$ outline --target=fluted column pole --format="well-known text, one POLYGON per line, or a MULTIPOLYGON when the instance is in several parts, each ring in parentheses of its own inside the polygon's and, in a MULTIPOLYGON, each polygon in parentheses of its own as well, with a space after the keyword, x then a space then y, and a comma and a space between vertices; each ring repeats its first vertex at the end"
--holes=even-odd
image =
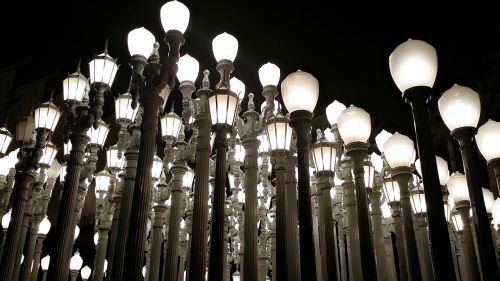
POLYGON ((37 280, 39 265, 40 265, 43 242, 46 236, 42 234, 38 234, 36 245, 34 253, 33 263, 32 268, 31 275, 29 280, 31 281, 35 281, 37 280))
POLYGON ((425 213, 417 213, 414 220, 415 228, 416 240, 418 245, 418 251, 422 273, 422 280, 427 281, 432 281, 434 280, 432 264, 428 237, 427 228, 427 224, 425 220, 425 213))
MULTIPOLYGON (((114 193, 112 198, 114 207, 111 228, 111 235, 108 248, 107 255, 109 261, 107 270, 107 276, 111 275, 111 264, 113 263, 113 259, 116 242, 118 235, 118 229, 119 219, 121 210, 122 192, 123 194, 124 179, 115 185, 114 193)), ((118 179, 114 179, 115 183, 118 179)))
MULTIPOLYGON (((456 203, 455 208, 460 215, 463 223, 463 228, 462 235, 463 241, 462 245, 465 263, 467 269, 469 281, 481 280, 476 253, 473 237, 470 216, 469 218, 470 206, 468 201, 460 201, 456 203)), ((487 273, 483 273, 483 276, 487 276, 487 273)))
POLYGON ((39 225, 42 219, 38 217, 37 217, 33 219, 32 220, 31 227, 30 229, 28 246, 25 257, 24 258, 23 266, 21 276, 21 281, 28 281, 30 277, 30 275, 32 268, 32 263, 33 259, 38 236, 38 231, 39 225))
MULTIPOLYGON (((285 159, 286 151, 271 151, 272 160, 274 161, 273 165, 276 175, 276 231, 276 271, 273 267, 273 279, 275 275, 277 280, 290 280, 287 275, 286 252, 287 243, 286 238, 286 207, 285 174, 285 159)), ((289 278, 297 278, 295 275, 289 278)))
POLYGON ((345 252, 345 245, 346 247, 344 233, 343 218, 342 214, 340 212, 336 212, 335 216, 336 222, 337 220, 338 236, 338 243, 340 267, 340 280, 343 281, 348 281, 347 266, 345 252))
POLYGON ((99 229, 98 230, 99 236, 96 253, 92 275, 92 281, 102 281, 104 272, 104 263, 106 255, 106 252, 108 244, 108 235, 111 228, 111 222, 109 216, 105 210, 100 221, 99 229))
POLYGON ((380 199, 381 195, 379 183, 376 183, 369 193, 369 197, 371 205, 371 222, 373 230, 373 237, 376 257, 377 265, 377 273, 380 280, 389 280, 388 270, 387 266, 385 249, 384 244, 384 237, 382 227, 382 214, 380 204, 380 199))
POLYGON ((297 182, 295 173, 295 169, 297 162, 297 157, 293 156, 296 148, 293 139, 290 150, 285 159, 285 168, 286 172, 285 179, 285 185, 286 223, 286 248, 287 276, 289 276, 289 280, 301 280, 300 267, 299 244, 298 238, 299 238, 298 230, 297 195, 297 182))
POLYGON ((396 244, 398 256, 398 263, 400 275, 400 280, 403 281, 409 280, 408 274, 408 270, 406 260, 406 251, 405 244, 404 227, 401 214, 400 204, 399 200, 395 202, 390 202, 389 204, 391 208, 391 214, 393 219, 395 232, 396 236, 396 244))
POLYGON ((320 198, 319 207, 322 214, 319 216, 322 221, 318 222, 323 226, 319 229, 324 232, 320 234, 324 237, 325 244, 323 248, 322 257, 325 261, 326 270, 323 272, 327 275, 322 279, 325 281, 336 281, 337 279, 336 261, 335 250, 336 249, 335 245, 337 241, 334 240, 333 217, 332 212, 330 192, 331 187, 329 180, 332 175, 333 177, 333 172, 323 171, 317 174, 318 183, 316 183, 318 191, 322 194, 320 198))

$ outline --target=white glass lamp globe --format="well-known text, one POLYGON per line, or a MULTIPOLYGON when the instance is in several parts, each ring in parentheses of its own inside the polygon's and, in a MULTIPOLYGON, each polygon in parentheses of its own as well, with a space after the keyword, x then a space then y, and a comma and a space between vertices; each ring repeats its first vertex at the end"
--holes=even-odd
POLYGON ((76 225, 74 235, 74 239, 75 241, 78 237, 80 232, 80 229, 78 225, 76 225))
POLYGON ((136 56, 138 55, 148 59, 152 53, 154 48, 154 44, 156 40, 154 36, 150 31, 143 27, 142 27, 131 30, 128 34, 127 40, 128 44, 128 49, 131 56, 136 56))
POLYGON ((380 173, 382 171, 384 163, 382 157, 377 154, 374 152, 370 155, 370 159, 376 171, 380 173))
POLYGON ((97 232, 94 234, 93 241, 95 245, 98 245, 99 237, 99 232, 97 232))
POLYGON ((494 197, 493 193, 489 190, 484 188, 482 188, 483 195, 485 206, 487 213, 492 213, 495 200, 494 197))
POLYGON ((459 172, 454 172, 449 178, 447 182, 447 187, 450 194, 450 195, 455 202, 465 201, 469 201, 469 197, 467 181, 465 175, 464 175, 459 172))
POLYGON ((86 266, 81 269, 81 276, 83 280, 88 280, 90 276, 91 272, 91 269, 87 266, 86 266))
POLYGON ((397 132, 386 140, 383 146, 384 148, 384 154, 386 159, 388 163, 391 168, 402 167, 410 167, 413 161, 414 149, 414 144, 412 140, 408 137, 397 132))
POLYGON ((48 235, 46 234, 50 231, 51 225, 51 224, 47 217, 45 216, 43 220, 41 221, 39 226, 37 234, 38 233, 40 235, 48 235))
POLYGON ((384 151, 384 146, 385 142, 393 135, 384 129, 375 137, 375 141, 378 148, 381 153, 385 152, 384 151))
POLYGON ((7 229, 10 223, 11 217, 11 210, 8 211, 8 212, 3 215, 1 222, 2 227, 5 231, 7 229))
POLYGON ((194 83, 198 75, 199 71, 199 62, 194 58, 188 54, 185 54, 185 55, 179 58, 178 67, 177 77, 180 82, 187 81, 194 83))
POLYGON ((299 70, 288 75, 281 83, 281 89, 283 101, 285 106, 290 113, 300 110, 312 112, 316 106, 319 94, 319 82, 314 76, 307 72, 299 70))
POLYGON ((47 255, 45 257, 41 259, 41 265, 42 271, 47 271, 49 266, 50 261, 50 257, 51 256, 47 255))
POLYGON ((481 108, 479 94, 470 88, 454 84, 451 88, 444 92, 438 101, 438 106, 441 117, 449 130, 453 132, 455 129, 465 127, 476 127, 479 120, 481 108))
POLYGON ((486 123, 479 127, 476 136, 476 142, 479 149, 481 153, 486 160, 486 161, 490 161, 497 158, 500 158, 500 122, 497 122, 490 119, 486 123))
POLYGON ((167 2, 163 5, 160 11, 160 16, 162 25, 165 32, 172 30, 176 30, 184 33, 188 26, 190 17, 190 13, 188 8, 182 3, 176 0, 167 2))
POLYGON ((77 251, 76 251, 73 256, 70 260, 70 270, 75 271, 79 271, 81 268, 83 264, 83 260, 81 257, 79 252, 77 251))
POLYGON ((237 94, 239 100, 241 101, 243 98, 245 94, 245 84, 239 79, 235 77, 232 77, 230 80, 230 90, 237 94))
POLYGON ((276 65, 272 63, 268 62, 260 67, 259 72, 258 70, 259 79, 263 87, 270 85, 277 86, 279 82, 280 76, 280 68, 276 65))
POLYGON ((437 57, 436 50, 429 44, 420 40, 411 40, 411 39, 396 47, 389 57, 389 67, 392 78, 399 89, 403 93, 410 88, 418 86, 423 86, 432 87, 435 81, 437 73, 437 57))
POLYGON ((49 101, 41 104, 35 111, 35 128, 41 128, 46 129, 52 132, 54 132, 61 114, 57 106, 49 101))
POLYGON ((326 115, 328 120, 331 126, 332 125, 337 124, 338 118, 342 111, 346 109, 346 106, 343 104, 335 100, 336 101, 334 101, 326 107, 326 115))
MULTIPOLYGON (((438 173, 440 184, 442 186, 446 185, 449 175, 448 165, 447 161, 442 158, 443 157, 436 156, 436 161, 438 173)), ((422 175, 421 164, 420 159, 415 160, 415 167, 417 171, 420 175, 422 175)))
POLYGON ((346 145, 356 142, 361 142, 366 143, 370 135, 371 131, 371 119, 369 114, 364 110, 352 105, 347 108, 339 115, 338 120, 338 127, 341 137, 346 145))
POLYGON ((217 62, 224 60, 228 60, 233 62, 237 54, 238 48, 238 42, 236 38, 232 35, 225 32, 218 35, 213 39, 212 44, 213 53, 215 58, 217 62))

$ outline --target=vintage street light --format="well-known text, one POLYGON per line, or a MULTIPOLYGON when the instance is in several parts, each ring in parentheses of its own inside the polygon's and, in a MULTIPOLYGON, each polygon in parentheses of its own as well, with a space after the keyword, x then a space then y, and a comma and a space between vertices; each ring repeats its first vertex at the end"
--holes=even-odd
POLYGON ((76 279, 81 268, 83 264, 83 260, 80 256, 79 252, 77 251, 70 260, 70 264, 69 269, 70 271, 71 281, 76 281, 76 279))
POLYGON ((483 156, 486 160, 489 168, 493 170, 495 174, 498 189, 497 194, 500 194, 500 148, 498 144, 500 141, 500 122, 497 122, 490 119, 486 123, 479 127, 476 136, 476 141, 478 148, 483 156))
POLYGON ((43 258, 42 257, 41 263, 41 267, 43 274, 42 281, 45 281, 50 262, 50 256, 48 255, 43 258))

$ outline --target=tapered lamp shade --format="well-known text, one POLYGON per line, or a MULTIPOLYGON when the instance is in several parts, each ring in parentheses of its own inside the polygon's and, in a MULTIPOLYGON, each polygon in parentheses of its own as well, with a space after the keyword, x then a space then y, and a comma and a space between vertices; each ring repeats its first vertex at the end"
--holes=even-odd
POLYGON ((139 55, 147 59, 151 55, 154 48, 155 38, 153 34, 148 30, 143 27, 131 30, 128 34, 128 49, 131 56, 139 55))
POLYGON ((130 123, 134 121, 138 111, 139 107, 136 107, 134 110, 131 105, 133 100, 131 94, 127 92, 118 97, 115 101, 115 115, 116 119, 118 122, 123 121, 130 123))
POLYGON ((51 256, 47 255, 45 257, 41 259, 41 265, 42 271, 47 271, 49 266, 50 261, 50 257, 51 256))
MULTIPOLYGON (((442 186, 446 185, 449 175, 448 165, 447 161, 442 158, 443 157, 436 156, 436 162, 438 171, 438 175, 440 183, 441 187, 442 186)), ((415 167, 417 171, 421 176, 422 174, 420 159, 415 160, 415 167)))
POLYGON ((91 83, 102 83, 106 85, 111 86, 115 78, 118 67, 116 60, 107 54, 107 50, 105 52, 98 55, 89 63, 90 77, 91 83))
POLYGON ((364 110, 355 106, 351 105, 340 114, 338 118, 338 127, 341 137, 346 145, 356 142, 360 142, 365 143, 367 142, 371 132, 371 122, 370 115, 364 110))
POLYGON ((8 164, 9 160, 9 158, 7 155, 6 157, 0 158, 0 175, 5 177, 9 174, 10 170, 10 168, 8 164))
POLYGON ((35 128, 35 120, 33 116, 29 115, 22 118, 16 123, 16 141, 19 142, 29 142, 33 136, 33 132, 35 128))
POLYGON ((35 110, 35 126, 38 130, 38 128, 48 129, 53 133, 60 117, 60 113, 56 105, 49 101, 44 103, 40 105, 40 107, 35 110))
POLYGON ((190 13, 188 8, 182 3, 176 0, 167 2, 163 5, 160 11, 160 16, 162 25, 165 32, 172 30, 176 30, 184 33, 188 26, 190 17, 190 13))
POLYGON ((420 40, 411 40, 411 39, 396 47, 389 57, 389 67, 392 78, 399 89, 403 93, 410 88, 418 86, 423 86, 432 87, 435 81, 437 73, 437 66, 438 66, 436 50, 429 44, 420 40))
POLYGON ((163 139, 177 139, 178 136, 181 128, 182 123, 182 119, 178 115, 173 112, 169 112, 169 113, 165 115, 160 119, 161 127, 161 131, 163 139))
POLYGON ((38 235, 48 235, 46 234, 50 231, 51 225, 51 224, 47 217, 45 216, 43 220, 40 223, 38 230, 38 235))
POLYGON ((63 97, 65 101, 72 101, 81 102, 86 93, 89 88, 89 82, 87 78, 78 71, 74 73, 69 74, 67 78, 63 80, 63 97))
POLYGON ((51 166, 50 167, 47 171, 47 178, 56 180, 59 175, 61 167, 61 165, 57 159, 54 159, 51 166))
POLYGON ((96 145, 102 147, 104 144, 106 140, 109 130, 109 128, 107 124, 102 121, 98 123, 98 126, 96 130, 92 125, 90 128, 87 132, 87 134, 90 138, 90 140, 89 144, 94 145, 96 145))
POLYGON ((245 158, 245 148, 240 144, 235 144, 235 148, 234 146, 235 152, 235 156, 234 156, 236 161, 240 163, 243 163, 245 158))
POLYGON ((469 197, 467 181, 465 175, 464 175, 459 172, 454 172, 449 178, 447 182, 447 187, 450 195, 455 202, 465 201, 469 201, 469 197))
POLYGON ((336 150, 335 145, 331 142, 327 141, 325 138, 321 138, 320 140, 313 145, 312 150, 313 158, 316 170, 316 172, 323 172, 325 171, 330 172, 334 172, 337 157, 336 156, 336 150))
POLYGON ((319 82, 314 76, 307 72, 299 70, 290 74, 282 81, 281 88, 284 105, 290 113, 299 110, 304 110, 312 112, 316 106, 319 94, 319 82))
POLYGON ((426 204, 424 190, 419 186, 416 187, 416 188, 411 191, 410 200, 413 212, 416 214, 421 213, 426 213, 426 204))
POLYGON ((444 202, 444 208, 446 221, 448 222, 450 221, 451 213, 452 209, 453 211, 454 204, 454 200, 450 197, 449 196, 447 202, 444 202))
POLYGON ((389 133, 384 129, 375 137, 375 141, 378 148, 381 153, 385 152, 384 151, 384 146, 385 142, 394 134, 389 133))
POLYGON ((212 44, 213 53, 215 58, 217 62, 224 60, 228 60, 233 62, 237 54, 238 48, 238 42, 236 38, 232 35, 225 32, 218 35, 213 39, 212 44))
POLYGON ((457 213, 452 215, 452 221, 456 231, 462 231, 464 227, 464 225, 461 217, 460 214, 457 213))
POLYGON ((483 195, 485 206, 487 213, 492 213, 494 204, 494 197, 493 193, 489 190, 484 188, 482 188, 483 195))
POLYGON ((240 275, 239 271, 237 271, 233 273, 232 277, 233 281, 240 281, 240 275))
POLYGON ((40 158, 39 163, 47 168, 51 166, 55 158, 58 151, 57 147, 50 141, 49 141, 43 151, 42 157, 40 158))
POLYGON ((275 117, 271 118, 267 123, 266 129, 269 142, 270 150, 271 151, 285 150, 288 151, 290 147, 292 133, 292 129, 289 125, 289 120, 279 112, 275 117))
POLYGON ((81 268, 83 264, 83 260, 81 257, 79 251, 75 252, 73 256, 70 260, 70 265, 69 267, 71 271, 79 271, 81 268))
POLYGON ((235 77, 234 77, 230 79, 230 90, 237 94, 239 100, 241 101, 243 98, 245 94, 245 85, 242 81, 235 77))
POLYGON ((82 268, 80 273, 81 273, 82 280, 88 280, 91 274, 91 269, 87 266, 86 266, 82 268))
POLYGON ((269 151, 269 142, 266 131, 263 131, 259 136, 258 134, 257 138, 260 142, 260 143, 258 151, 259 154, 264 153, 268 153, 269 151))
POLYGON ((380 173, 382 171, 384 163, 382 157, 375 153, 372 153, 370 157, 370 159, 376 171, 380 173))
POLYGON ((260 67, 258 72, 260 83, 261 83, 263 87, 270 85, 277 86, 279 82, 280 76, 280 68, 276 65, 272 63, 268 62, 260 67))
POLYGON ((364 169, 364 177, 365 187, 368 188, 373 188, 374 178, 375 173, 375 169, 369 162, 365 162, 363 167, 364 169))
POLYGON ((339 115, 340 115, 342 111, 346 109, 346 106, 343 104, 335 100, 336 101, 334 101, 326 107, 326 115, 328 120, 331 126, 332 125, 337 124, 339 115))
POLYGON ((159 179, 162 171, 163 171, 163 163, 162 159, 155 155, 153 161, 153 165, 151 170, 153 179, 159 179))
POLYGON ((191 188, 195 175, 194 171, 190 168, 188 168, 185 173, 183 179, 183 187, 187 188, 191 188))
POLYGON ((233 91, 226 89, 219 89, 208 99, 209 103, 212 125, 232 125, 234 120, 235 115, 238 102, 238 96, 233 91))
POLYGON ((13 136, 8 129, 4 127, 0 127, 0 155, 4 156, 7 150, 13 138, 13 136))
POLYGON ((106 161, 108 169, 113 169, 118 170, 123 168, 125 158, 123 156, 119 157, 119 151, 118 147, 115 145, 107 149, 107 157, 106 161))
POLYGON ((500 122, 492 121, 494 120, 489 119, 486 123, 479 127, 476 136, 476 142, 479 149, 481 153, 486 160, 486 161, 490 161, 497 158, 500 158, 500 122))
POLYGON ((398 182, 396 180, 388 179, 384 181, 383 185, 383 189, 384 195, 388 203, 397 202, 401 201, 400 200, 400 190, 398 182))
POLYGON ((194 83, 198 75, 199 71, 199 62, 194 58, 188 54, 185 54, 185 55, 179 58, 178 67, 177 77, 180 82, 187 81, 193 82, 194 83))
POLYGON ((5 231, 7 229, 10 223, 11 217, 11 210, 8 211, 8 212, 3 215, 1 222, 2 227, 5 231))
POLYGON ((384 148, 384 154, 386 159, 388 163, 391 168, 404 167, 410 167, 413 161, 414 151, 414 144, 412 140, 408 137, 397 132, 386 140, 383 146, 384 148))
POLYGON ((454 85, 449 90, 445 91, 438 101, 438 106, 440 114, 444 122, 451 132, 458 128, 467 127, 476 127, 479 120, 481 108, 479 94, 470 88, 458 85, 454 85))
POLYGON ((111 179, 110 175, 107 171, 103 170, 101 171, 95 175, 95 187, 96 197, 103 198, 104 195, 107 191, 110 184, 110 179, 111 179))

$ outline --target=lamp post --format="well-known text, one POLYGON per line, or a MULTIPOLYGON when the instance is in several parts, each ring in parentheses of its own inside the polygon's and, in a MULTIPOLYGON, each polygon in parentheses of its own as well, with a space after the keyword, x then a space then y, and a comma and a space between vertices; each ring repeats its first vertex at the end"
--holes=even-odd
POLYGON ((417 247, 413 223, 413 219, 408 185, 409 181, 412 177, 411 169, 410 167, 414 159, 414 142, 409 138, 396 132, 395 134, 388 138, 384 144, 384 155, 391 169, 392 176, 398 183, 400 195, 400 200, 403 213, 405 243, 407 263, 409 271, 410 280, 422 280, 420 266, 418 256, 417 247))
POLYGON ((422 161, 422 172, 425 196, 428 208, 428 218, 433 258, 434 271, 436 280, 455 280, 451 247, 449 240, 448 230, 443 208, 443 200, 439 184, 436 164, 432 150, 432 142, 427 103, 430 101, 433 86, 437 72, 437 57, 435 49, 426 42, 418 40, 408 40, 397 47, 391 54, 389 58, 389 66, 392 78, 397 86, 403 94, 403 100, 411 106, 413 116, 419 157, 422 161))
POLYGON ((359 237, 362 275, 364 280, 377 280, 377 274, 375 266, 375 262, 371 232, 369 221, 368 206, 364 178, 364 160, 367 155, 367 141, 370 135, 371 130, 370 115, 362 109, 354 106, 350 106, 342 112, 338 118, 338 126, 339 132, 345 144, 346 152, 351 159, 353 164, 353 170, 356 195, 357 218, 359 230, 359 237))
POLYGON ((162 236, 162 231, 166 220, 165 215, 167 208, 165 205, 165 201, 169 195, 165 178, 160 176, 162 172, 164 164, 169 164, 161 162, 161 159, 155 156, 153 169, 152 170, 153 176, 152 176, 155 181, 159 179, 160 181, 156 186, 156 187, 153 191, 153 210, 154 216, 152 219, 150 240, 151 242, 151 254, 149 272, 149 280, 158 280, 160 269, 160 263, 162 236))
POLYGON ((76 281, 76 279, 81 268, 83 264, 83 260, 80 256, 79 252, 77 251, 70 260, 69 273, 70 273, 71 281, 76 281))
POLYGON ((474 134, 479 120, 481 107, 478 93, 467 87, 454 85, 441 96, 438 102, 439 110, 444 122, 450 130, 454 139, 458 141, 461 151, 463 164, 469 192, 470 203, 472 210, 474 227, 480 261, 481 271, 485 280, 496 280, 500 279, 500 273, 496 257, 495 249, 487 213, 485 207, 483 195, 479 181, 479 176, 477 171, 475 149, 474 134))
POLYGON ((44 240, 51 227, 52 226, 46 216, 41 222, 38 229, 38 236, 34 253, 33 263, 31 267, 31 275, 29 280, 34 281, 38 280, 37 279, 38 271, 39 264, 40 266, 40 261, 43 243, 44 240))
MULTIPOLYGON (((159 44, 155 43, 154 50, 151 50, 150 39, 154 39, 151 33, 144 30, 129 37, 129 51, 132 56, 131 62, 134 72, 132 82, 132 95, 135 101, 139 99, 144 109, 143 118, 141 126, 141 135, 137 168, 137 175, 134 185, 132 206, 127 240, 126 255, 129 259, 123 273, 128 279, 136 281, 142 279, 141 274, 146 237, 146 231, 147 211, 149 206, 151 190, 151 170, 155 147, 156 134, 158 129, 158 112, 163 103, 160 92, 167 87, 167 92, 174 87, 180 46, 185 42, 183 34, 189 24, 189 11, 185 5, 177 1, 170 1, 163 5, 160 12, 162 24, 166 33, 165 40, 170 49, 165 69, 161 70, 162 66, 159 62, 159 56, 158 52, 159 44), (148 63, 145 58, 153 51, 148 63), (142 38, 149 38, 145 42, 142 38)), ((133 101, 133 109, 137 105, 133 101)))
POLYGON ((283 81, 281 85, 283 101, 290 114, 290 126, 294 129, 297 139, 298 179, 299 225, 300 271, 302 280, 316 280, 316 264, 314 252, 312 217, 310 184, 309 169, 309 150, 310 142, 309 137, 312 124, 312 113, 317 103, 319 92, 319 84, 317 79, 309 73, 300 70, 288 75, 283 81))
POLYGON ((500 194, 500 149, 498 145, 497 145, 500 141, 500 122, 497 122, 490 119, 479 128, 476 135, 476 141, 478 148, 483 156, 486 160, 489 168, 494 171, 495 176, 498 190, 496 194, 500 194))

